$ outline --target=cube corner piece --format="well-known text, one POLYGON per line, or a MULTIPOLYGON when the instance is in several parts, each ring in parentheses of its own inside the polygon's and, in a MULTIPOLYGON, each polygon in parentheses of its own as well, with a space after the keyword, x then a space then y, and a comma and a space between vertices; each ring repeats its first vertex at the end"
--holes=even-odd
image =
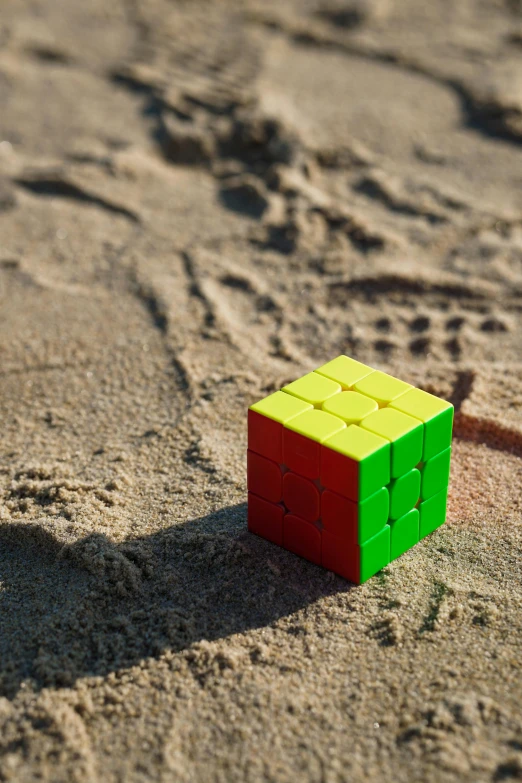
POLYGON ((450 468, 453 406, 436 396, 342 354, 250 406, 248 413, 247 483, 249 531, 355 583, 360 585, 445 523, 450 468))

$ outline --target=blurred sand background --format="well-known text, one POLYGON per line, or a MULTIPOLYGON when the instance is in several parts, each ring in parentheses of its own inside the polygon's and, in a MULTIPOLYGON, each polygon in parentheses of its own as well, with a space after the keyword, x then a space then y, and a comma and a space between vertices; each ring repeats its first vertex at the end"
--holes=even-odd
POLYGON ((522 237, 522 6, 518 0, 286 0, 74 0, 3 0, 0 17, 0 781, 179 781, 315 781, 327 783, 370 781, 505 781, 522 779, 521 383, 522 237), (448 524, 359 589, 246 532, 245 494, 246 407, 253 401, 343 351, 453 401, 457 410, 448 524))

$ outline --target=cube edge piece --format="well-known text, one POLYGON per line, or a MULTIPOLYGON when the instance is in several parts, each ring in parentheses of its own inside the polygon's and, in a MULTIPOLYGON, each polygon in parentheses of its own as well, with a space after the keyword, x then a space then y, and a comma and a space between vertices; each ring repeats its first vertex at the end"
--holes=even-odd
POLYGON ((353 389, 377 401, 379 405, 379 408, 388 406, 392 401, 397 399, 402 395, 414 388, 411 384, 381 371, 377 370, 363 378, 354 385, 353 389), (384 395, 378 391, 379 386, 389 386, 391 381, 392 388, 395 387, 395 392, 393 392, 391 397, 389 393, 384 395), (372 384, 377 384, 377 388, 372 389, 372 384), (370 384, 370 390, 368 390, 368 384, 370 384))
MULTIPOLYGON (((416 387, 413 388, 390 403, 389 407, 400 411, 420 420, 423 424, 424 428, 423 461, 430 459, 446 448, 451 445, 454 420, 454 406, 451 402, 416 387), (435 448, 431 447, 433 438, 431 425, 438 419, 444 422, 446 432, 442 444, 435 448), (411 404, 412 398, 418 400, 417 404, 411 404)), ((440 426, 438 435, 440 436, 440 426)))
POLYGON ((360 424, 361 428, 365 429, 383 438, 389 440, 391 449, 391 478, 397 478, 415 467, 422 460, 424 441, 424 425, 419 419, 387 406, 376 411, 363 419, 360 424), (406 468, 402 463, 407 458, 406 468), (404 450, 406 450, 407 457, 404 456, 404 450))
POLYGON ((375 370, 354 359, 343 354, 341 354, 315 370, 319 374, 331 379, 340 384, 343 390, 351 390, 356 383, 376 371, 375 370), (340 369, 332 369, 332 365, 345 365, 340 369), (349 381, 347 378, 347 373, 353 372, 349 381))
POLYGON ((342 388, 340 384, 314 371, 313 371, 282 387, 281 391, 311 404, 316 408, 320 408, 322 404, 342 391, 342 388), (314 386, 316 387, 314 392, 314 386))

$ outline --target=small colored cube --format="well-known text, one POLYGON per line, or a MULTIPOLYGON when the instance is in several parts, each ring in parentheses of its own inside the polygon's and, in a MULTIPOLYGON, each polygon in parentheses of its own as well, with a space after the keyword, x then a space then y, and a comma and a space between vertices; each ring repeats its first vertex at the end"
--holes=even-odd
POLYGON ((248 530, 359 585, 364 582, 445 522, 451 453, 453 406, 440 398, 346 356, 339 356, 249 407, 248 420, 247 486, 248 490, 248 530))

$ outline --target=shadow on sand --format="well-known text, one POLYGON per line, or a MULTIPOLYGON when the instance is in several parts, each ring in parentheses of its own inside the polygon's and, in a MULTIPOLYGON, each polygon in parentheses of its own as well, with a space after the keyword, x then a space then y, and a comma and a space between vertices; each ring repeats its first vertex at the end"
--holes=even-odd
POLYGON ((23 680, 31 679, 36 687, 57 687, 71 685, 80 676, 105 674, 132 666, 147 657, 157 657, 167 650, 180 651, 200 640, 214 640, 254 628, 264 627, 313 603, 322 596, 350 590, 353 586, 246 531, 246 504, 236 505, 148 536, 114 544, 102 535, 93 535, 62 548, 52 535, 35 526, 6 524, 0 527, 0 694, 12 698, 23 680))

